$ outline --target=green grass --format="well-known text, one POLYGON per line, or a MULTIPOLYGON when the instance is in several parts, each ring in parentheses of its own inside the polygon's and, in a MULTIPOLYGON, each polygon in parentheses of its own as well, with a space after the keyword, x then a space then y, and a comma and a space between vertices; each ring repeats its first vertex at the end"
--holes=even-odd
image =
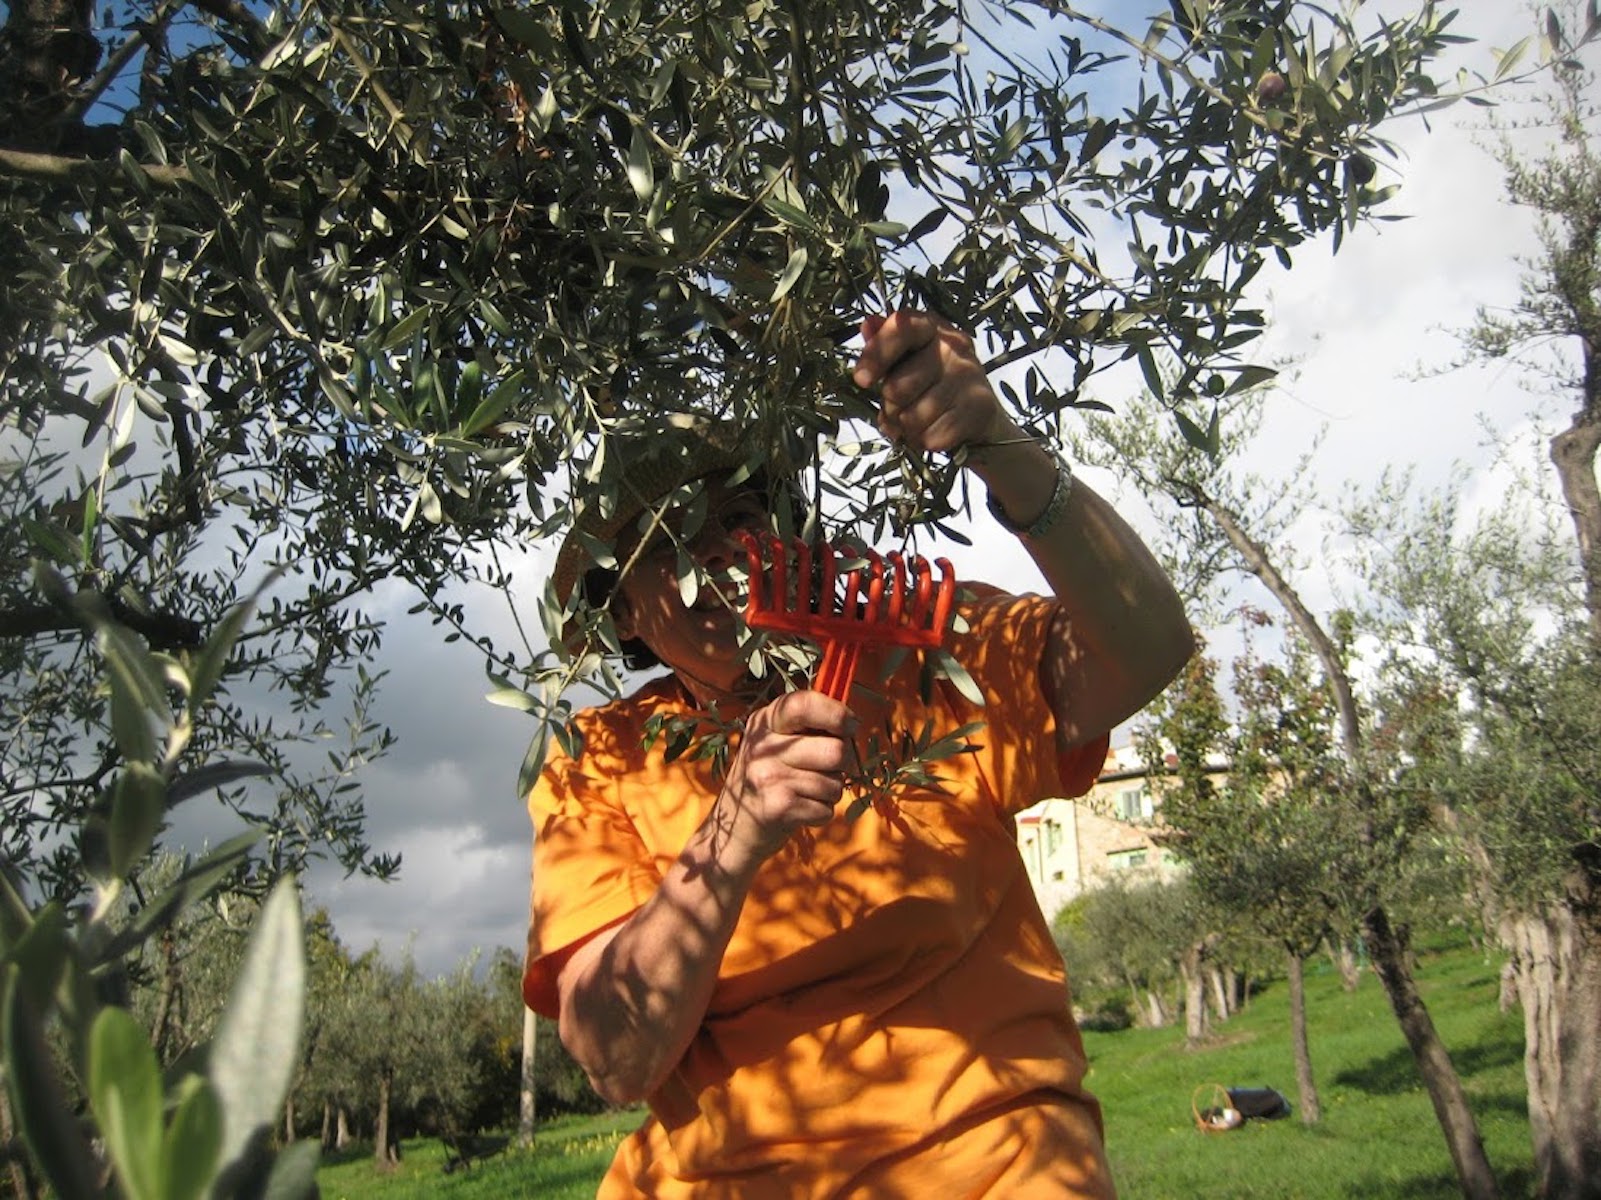
MULTIPOLYGON (((1313 1072, 1322 1106, 1322 1123, 1304 1127, 1297 1111, 1289 1118, 1212 1135, 1195 1130, 1190 1104, 1198 1085, 1274 1086, 1295 1102, 1295 1077, 1288 1032, 1286 986, 1277 982, 1228 1022, 1218 1025, 1213 1043, 1191 1050, 1175 1030, 1140 1030, 1084 1036, 1092 1065, 1090 1086, 1102 1100, 1114 1173, 1125 1196, 1146 1200, 1213 1195, 1235 1199, 1328 1200, 1370 1196, 1390 1200, 1450 1200, 1460 1194, 1432 1107, 1378 981, 1368 973, 1355 994, 1344 994, 1332 969, 1308 974, 1308 1014, 1313 1072)), ((1521 1014, 1497 1011, 1498 965, 1469 950, 1421 958, 1418 975, 1425 1001, 1462 1079, 1507 1200, 1532 1194, 1532 1163, 1523 1084, 1521 1014)))
MULTIPOLYGON (((1186 1049, 1181 1030, 1142 1030, 1084 1035, 1092 1064, 1090 1084, 1103 1103, 1114 1170, 1125 1200, 1189 1200, 1194 1197, 1289 1200, 1452 1200, 1459 1195, 1441 1133, 1381 988, 1370 973, 1354 995, 1343 992, 1334 971, 1311 969, 1307 981, 1314 1072, 1323 1105, 1323 1123, 1305 1128, 1296 1115, 1276 1122, 1253 1122, 1226 1134, 1205 1134, 1194 1129, 1190 1100, 1198 1085, 1273 1086, 1296 1101, 1284 983, 1273 983, 1242 1013, 1217 1027, 1215 1040, 1198 1049, 1186 1049)), ((635 1110, 552 1122, 542 1128, 533 1151, 506 1150, 467 1170, 444 1175, 444 1151, 436 1141, 407 1142, 400 1170, 386 1177, 375 1175, 368 1154, 325 1164, 318 1177, 325 1200, 534 1197, 540 1200, 590 1200, 617 1144, 642 1118, 635 1110)), ((1425 1000, 1461 1074, 1506 1200, 1533 1194, 1532 1165, 1523 1087, 1521 1017, 1497 1010, 1498 963, 1458 950, 1421 958, 1418 975, 1425 1000)))
POLYGON ((559 1118, 540 1126, 533 1149, 507 1148, 466 1168, 445 1174, 445 1147, 434 1139, 407 1140, 402 1147, 402 1161, 394 1172, 380 1175, 373 1167, 370 1144, 336 1157, 327 1155, 317 1177, 323 1200, 429 1200, 434 1196, 479 1200, 525 1200, 591 1200, 619 1142, 644 1119, 643 1108, 584 1117, 559 1118))

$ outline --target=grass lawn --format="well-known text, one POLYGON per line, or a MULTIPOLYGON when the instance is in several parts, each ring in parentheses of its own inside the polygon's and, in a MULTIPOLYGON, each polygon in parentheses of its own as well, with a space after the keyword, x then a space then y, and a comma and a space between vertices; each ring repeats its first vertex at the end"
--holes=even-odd
MULTIPOLYGON (((1284 984, 1273 983, 1202 1048, 1185 1048, 1182 1030, 1142 1030, 1084 1035, 1092 1065, 1090 1085, 1103 1102, 1114 1171, 1125 1200, 1188 1200, 1205 1195, 1233 1200, 1452 1200, 1459 1195, 1441 1132, 1379 983, 1368 973, 1355 995, 1343 993, 1333 970, 1309 968, 1307 984, 1313 1067, 1324 1109, 1321 1125, 1305 1128, 1296 1116, 1209 1135, 1195 1130, 1190 1105, 1195 1088, 1216 1083, 1233 1087, 1273 1086, 1296 1101, 1284 984)), ((385 1178, 374 1174, 368 1154, 325 1162, 318 1179, 325 1200, 536 1197, 540 1200, 590 1200, 618 1141, 642 1119, 635 1110, 549 1122, 531 1151, 506 1150, 467 1170, 444 1174, 444 1149, 435 1141, 406 1142, 401 1169, 385 1178)), ((1468 949, 1421 957, 1418 974, 1425 1000, 1462 1077, 1507 1200, 1532 1194, 1532 1162, 1523 1089, 1521 1015, 1497 1012, 1498 964, 1468 949)))
POLYGON ((618 1143, 644 1119, 643 1108, 583 1117, 558 1118, 541 1126, 531 1151, 508 1148, 465 1169, 445 1174, 446 1153, 442 1144, 429 1138, 403 1142, 401 1163, 396 1171, 384 1176, 374 1171, 370 1145, 336 1158, 326 1155, 317 1179, 323 1200, 430 1200, 433 1196, 478 1200, 591 1200, 618 1143))
MULTIPOLYGON (((1379 981, 1366 973, 1355 995, 1343 993, 1332 968, 1313 973, 1308 965, 1308 1014, 1313 1072, 1323 1111, 1320 1125, 1304 1127, 1297 1114, 1275 1122, 1249 1122, 1238 1130, 1210 1135, 1196 1131, 1189 1104, 1197 1086, 1274 1087, 1296 1101, 1294 1067, 1288 1032, 1286 984, 1276 982, 1231 1020, 1217 1027, 1213 1043, 1187 1050, 1180 1030, 1138 1030, 1084 1036, 1092 1065, 1090 1085, 1102 1101, 1115 1175, 1125 1196, 1138 1200, 1204 1196, 1285 1200, 1368 1197, 1386 1200, 1450 1200, 1460 1195, 1440 1128, 1379 981)), ((1508 1199, 1532 1194, 1532 1163, 1523 1082, 1521 1013, 1497 1011, 1498 963, 1465 950, 1421 957, 1418 974, 1424 1000, 1462 1078, 1490 1159, 1508 1199)))

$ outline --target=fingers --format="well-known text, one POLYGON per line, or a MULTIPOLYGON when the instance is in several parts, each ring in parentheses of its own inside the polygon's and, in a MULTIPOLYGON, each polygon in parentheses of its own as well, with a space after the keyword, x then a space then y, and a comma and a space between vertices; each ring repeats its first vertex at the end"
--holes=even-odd
POLYGON ((775 847, 796 825, 827 825, 844 790, 844 773, 851 759, 850 737, 859 724, 846 705, 820 693, 806 691, 787 694, 751 716, 737 761, 737 774, 744 786, 738 789, 743 809, 763 832, 758 836, 763 846, 775 847))
POLYGON ((868 388, 882 382, 899 361, 918 349, 935 343, 945 325, 930 314, 905 310, 901 310, 884 317, 870 314, 862 323, 864 347, 851 377, 858 386, 868 388))
POLYGON ((785 694, 770 704, 765 711, 768 723, 775 732, 790 734, 825 734, 837 738, 847 738, 853 735, 859 723, 847 704, 816 691, 806 690, 785 694))
POLYGON ((1000 419, 1001 409, 968 336, 929 313, 899 311, 886 317, 871 315, 861 323, 865 345, 851 377, 859 387, 877 387, 881 403, 878 426, 886 436, 929 451, 950 451, 968 442, 985 440, 1000 419))

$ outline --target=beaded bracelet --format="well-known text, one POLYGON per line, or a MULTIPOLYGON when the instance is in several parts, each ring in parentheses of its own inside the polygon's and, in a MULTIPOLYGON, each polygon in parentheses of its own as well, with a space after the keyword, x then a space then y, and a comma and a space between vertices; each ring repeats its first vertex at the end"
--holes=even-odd
POLYGON ((1049 451, 1052 455, 1056 470, 1052 493, 1043 511, 1031 524, 1024 526, 1013 520, 1004 510, 992 494, 986 499, 989 510, 999 524, 1011 533, 1037 540, 1053 527, 1065 509, 1071 489, 1072 479, 1071 466, 1059 451, 1049 451))

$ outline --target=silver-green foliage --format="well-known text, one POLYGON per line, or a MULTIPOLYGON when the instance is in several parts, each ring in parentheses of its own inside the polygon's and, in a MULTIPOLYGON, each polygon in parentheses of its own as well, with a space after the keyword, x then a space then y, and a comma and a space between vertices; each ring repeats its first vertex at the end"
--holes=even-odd
MULTIPOLYGON (((258 835, 245 834, 173 872, 132 907, 121 902, 132 878, 146 862, 169 809, 205 785, 179 769, 195 720, 231 651, 246 608, 185 661, 153 654, 93 603, 67 599, 91 630, 104 661, 114 739, 125 760, 77 831, 89 890, 78 903, 30 902, 21 874, 9 869, 0 876, 0 968, 3 972, 5 1079, 9 1103, 34 1165, 60 1195, 91 1196, 103 1193, 94 1140, 102 1141, 117 1195, 147 1198, 310 1194, 316 1147, 272 1158, 265 1144, 298 1057, 305 949, 293 878, 280 879, 262 906, 228 1002, 208 1046, 163 1070, 149 1035, 129 1010, 123 991, 130 957, 181 914, 239 880, 258 835), (77 1116, 75 1096, 86 1098, 92 1125, 77 1116), (59 1028, 65 1053, 54 1053, 47 1034, 59 1028)), ((247 773, 254 765, 235 761, 228 770, 247 773)), ((45 575, 46 591, 62 585, 45 575)))
MULTIPOLYGON (((124 621, 174 645, 210 629, 246 580, 275 562, 292 568, 238 677, 283 686, 307 712, 329 700, 332 673, 374 651, 378 632, 361 598, 385 578, 408 580, 447 635, 475 638, 548 733, 562 729, 566 688, 602 664, 495 647, 445 589, 463 578, 510 582, 485 542, 544 540, 617 495, 633 447, 687 412, 732 419, 751 429, 752 456, 789 473, 868 410, 844 376, 845 343, 863 314, 910 302, 981 332, 997 364, 1014 365, 1005 399, 1030 426, 1048 430, 1097 371, 1132 358, 1193 431, 1206 429, 1198 404, 1261 380, 1248 352, 1263 323, 1246 290, 1263 265, 1368 216, 1394 189, 1370 179, 1388 115, 1445 101, 1430 65, 1454 40, 1454 12, 1426 2, 1386 23, 1289 0, 1174 0, 1148 18, 1102 18, 1059 3, 718 0, 715 4, 367 2, 204 5, 204 21, 180 25, 180 7, 113 4, 102 65, 63 60, 0 85, 0 105, 27 152, 0 149, 6 299, 0 306, 4 416, 34 464, 61 444, 91 446, 100 464, 86 475, 63 465, 16 531, 17 553, 50 559, 78 592, 102 588, 124 621), (27 90, 28 80, 77 79, 75 88, 27 90), (1283 77, 1284 93, 1265 100, 1260 78, 1283 77)), ((895 452, 838 457, 812 491, 879 532, 943 520, 959 502, 952 472, 895 452)), ((348 863, 367 861, 358 801, 295 793, 267 822, 291 850, 304 828, 328 832, 348 863)), ((12 46, 49 4, 11 5, 12 46)), ((241 714, 226 731, 237 740, 275 740, 241 714)), ((565 614, 547 597, 544 631, 558 635, 565 614)), ((40 606, 19 587, 8 613, 40 606)))

